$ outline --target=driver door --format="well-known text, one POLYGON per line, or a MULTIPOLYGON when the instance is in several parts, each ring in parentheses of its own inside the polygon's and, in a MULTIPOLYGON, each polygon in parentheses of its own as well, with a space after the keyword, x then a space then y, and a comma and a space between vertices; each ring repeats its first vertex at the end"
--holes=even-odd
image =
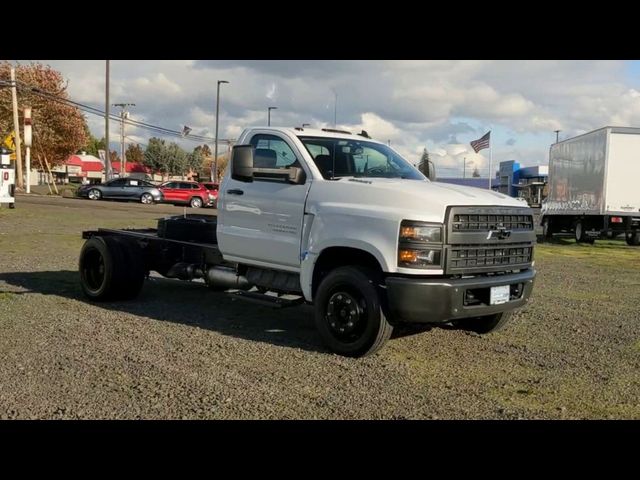
MULTIPOLYGON (((286 270, 298 270, 300 266, 302 228, 306 196, 311 184, 309 172, 305 171, 307 179, 304 184, 291 184, 283 180, 262 178, 254 175, 254 181, 249 183, 235 180, 228 175, 221 186, 224 196, 224 202, 218 205, 220 220, 218 227, 218 241, 226 258, 243 263, 274 267, 286 270)), ((290 166, 300 166, 304 168, 301 152, 285 137, 277 134, 255 133, 248 142, 255 147, 254 156, 254 166, 258 168, 286 168, 290 166)))

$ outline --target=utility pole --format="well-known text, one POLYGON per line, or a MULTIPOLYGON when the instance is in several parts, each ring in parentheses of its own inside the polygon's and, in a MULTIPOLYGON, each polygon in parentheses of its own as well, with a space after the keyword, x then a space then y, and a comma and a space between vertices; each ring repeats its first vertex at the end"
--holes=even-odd
POLYGON ((559 132, 562 130, 555 130, 556 136, 556 143, 560 142, 559 141, 559 132))
POLYGON ((113 178, 113 174, 110 156, 109 139, 109 117, 110 113, 109 111, 110 107, 109 98, 110 70, 110 61, 106 59, 106 76, 105 99, 105 141, 106 145, 105 147, 106 151, 105 156, 105 172, 107 181, 113 178))
POLYGON ((338 95, 336 91, 334 91, 335 98, 334 107, 334 129, 337 128, 337 103, 338 95))
POLYGON ((224 83, 228 84, 230 82, 223 80, 218 80, 217 85, 216 111, 216 117, 215 138, 214 153, 213 172, 211 172, 211 181, 217 184, 218 178, 217 169, 218 145, 219 111, 220 83, 224 83))
POLYGON ((121 121, 121 160, 120 177, 126 176, 126 163, 125 140, 125 120, 129 115, 127 108, 129 106, 137 106, 133 103, 118 103, 112 105, 114 106, 121 107, 121 113, 120 111, 121 121))
POLYGON ((463 162, 463 179, 466 178, 466 157, 464 157, 463 162))
POLYGON ((22 188, 24 187, 22 172, 21 142, 19 125, 18 112, 16 79, 15 68, 11 67, 10 75, 12 95, 13 116, 15 136, 15 146, 16 162, 15 166, 16 170, 16 179, 17 187, 22 188))

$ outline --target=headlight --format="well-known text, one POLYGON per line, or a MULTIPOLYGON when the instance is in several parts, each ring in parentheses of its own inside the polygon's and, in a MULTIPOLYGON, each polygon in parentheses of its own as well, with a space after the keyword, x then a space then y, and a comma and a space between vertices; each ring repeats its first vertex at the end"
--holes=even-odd
POLYGON ((434 225, 422 225, 412 222, 403 221, 400 230, 400 241, 407 241, 434 242, 440 243, 442 240, 442 227, 434 225))
POLYGON ((440 224, 433 224, 404 220, 401 224, 399 233, 398 254, 398 267, 419 268, 425 269, 432 268, 441 268, 442 258, 443 226, 440 224))

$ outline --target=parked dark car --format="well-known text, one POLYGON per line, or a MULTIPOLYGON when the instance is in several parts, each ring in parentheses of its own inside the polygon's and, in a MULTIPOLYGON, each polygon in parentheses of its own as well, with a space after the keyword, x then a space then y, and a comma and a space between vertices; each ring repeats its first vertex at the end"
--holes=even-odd
POLYGON ((214 198, 210 191, 205 188, 202 184, 196 182, 184 181, 170 181, 158 186, 163 195, 163 202, 178 205, 188 205, 194 208, 199 208, 205 206, 212 206, 214 198))
POLYGON ((212 208, 217 208, 217 201, 219 190, 219 185, 218 183, 210 182, 202 182, 202 184, 209 192, 213 197, 214 199, 212 203, 212 208))
POLYGON ((111 199, 138 201, 144 204, 151 204, 155 202, 161 202, 163 199, 162 193, 157 186, 147 181, 133 178, 119 178, 97 185, 83 185, 78 190, 78 196, 88 198, 92 200, 111 199))

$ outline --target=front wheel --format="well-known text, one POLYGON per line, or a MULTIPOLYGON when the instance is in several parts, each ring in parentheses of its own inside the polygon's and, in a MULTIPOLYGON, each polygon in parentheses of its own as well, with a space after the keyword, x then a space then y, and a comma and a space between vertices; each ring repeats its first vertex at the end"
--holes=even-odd
POLYGON ((100 200, 102 196, 102 194, 100 190, 96 189, 90 189, 88 193, 88 198, 92 200, 100 200))
POLYGON ((640 231, 636 231, 634 232, 628 232, 625 234, 625 238, 626 242, 629 246, 639 246, 640 244, 640 231))
POLYGON ((511 318, 512 312, 503 312, 497 314, 474 318, 468 318, 457 320, 454 324, 461 329, 475 332, 481 334, 486 334, 501 330, 508 323, 511 318))
POLYGON ((190 201, 190 207, 193 208, 198 208, 202 207, 203 203, 202 199, 199 197, 192 197, 190 201))
POLYGON ((315 323, 321 337, 329 349, 335 353, 351 357, 362 357, 373 353, 380 349, 390 337, 394 328, 387 320, 382 309, 376 273, 372 270, 356 266, 346 266, 335 269, 326 276, 319 285, 315 300, 315 323))
POLYGON ((154 200, 153 201, 153 196, 149 193, 144 193, 143 195, 142 193, 141 200, 140 198, 142 204, 152 204, 154 200))

